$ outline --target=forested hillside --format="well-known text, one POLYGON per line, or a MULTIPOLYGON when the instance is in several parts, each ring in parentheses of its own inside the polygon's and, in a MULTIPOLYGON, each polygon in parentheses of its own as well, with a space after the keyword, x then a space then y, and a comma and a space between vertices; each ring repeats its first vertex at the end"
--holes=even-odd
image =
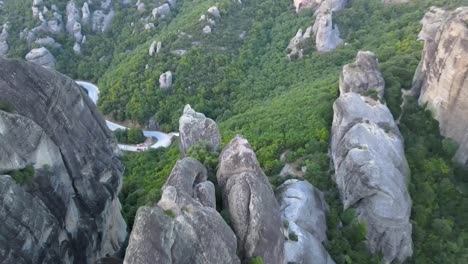
MULTIPOLYGON (((76 79, 90 80, 98 84, 100 91, 99 108, 104 115, 116 121, 132 121, 140 127, 146 126, 149 119, 154 118, 162 131, 169 132, 178 130, 178 120, 186 103, 214 120, 219 124, 223 145, 240 133, 248 139, 272 185, 277 186, 287 179, 278 175, 284 165, 280 160, 281 154, 288 152, 286 162, 308 167, 303 177, 324 192, 329 205, 327 249, 336 263, 381 263, 381 256, 372 256, 365 246, 365 226, 356 220, 352 209, 344 211, 333 179, 328 151, 333 113, 332 104, 339 94, 338 83, 342 66, 353 61, 358 51, 367 50, 376 53, 385 82, 385 101, 395 118, 404 137, 406 157, 411 171, 409 190, 413 202, 411 220, 413 227, 414 255, 407 263, 466 263, 468 256, 468 172, 452 161, 457 145, 439 135, 438 122, 412 98, 408 98, 402 110, 402 91, 411 88, 415 71, 421 58, 422 43, 417 41, 421 26, 419 22, 431 5, 451 9, 468 4, 468 0, 413 0, 406 4, 384 5, 381 0, 352 0, 347 8, 335 13, 333 18, 345 43, 332 52, 318 53, 314 47, 314 41, 305 44, 303 58, 287 58, 287 46, 299 28, 305 29, 314 23, 313 11, 306 11, 296 14, 290 0, 249 0, 241 1, 219 0, 180 0, 166 17, 153 21, 155 28, 144 30, 146 22, 143 18, 151 15, 151 8, 139 12, 135 7, 136 0, 127 7, 115 2, 115 15, 109 31, 101 34, 92 34, 90 28, 83 27, 83 31, 89 33, 81 54, 74 54, 71 41, 65 35, 57 36, 64 47, 51 50, 57 60, 57 70, 76 79), (202 32, 207 22, 199 18, 212 6, 218 6, 220 17, 212 17, 215 23, 210 34, 202 32), (168 71, 173 73, 173 85, 168 89, 160 89, 159 76, 168 71), (161 42, 162 50, 152 55, 148 54, 152 41, 161 42)), ((124 153, 126 169, 121 197, 124 215, 131 228, 138 207, 158 200, 164 183, 179 156, 177 142, 169 148, 153 150, 142 153, 124 153)), ((24 27, 34 27, 34 22, 30 19, 31 0, 6 0, 0 15, 0 22, 10 21, 10 57, 23 59, 29 48, 18 36, 24 27)), ((202 147, 190 150, 188 156, 195 156, 207 166, 209 174, 214 175, 217 156, 202 147)), ((55 2, 64 10, 65 2, 49 0, 43 2, 55 2)), ((75 1, 79 7, 85 1, 75 1)))

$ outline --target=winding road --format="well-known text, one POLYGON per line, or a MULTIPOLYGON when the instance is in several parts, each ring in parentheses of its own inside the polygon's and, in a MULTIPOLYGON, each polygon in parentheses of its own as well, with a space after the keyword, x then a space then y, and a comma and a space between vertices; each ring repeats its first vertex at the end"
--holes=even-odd
MULTIPOLYGON (((165 148, 170 146, 172 137, 180 135, 174 132, 170 133, 169 134, 157 131, 143 131, 144 136, 157 138, 157 143, 149 146, 145 146, 137 147, 139 146, 119 144, 119 149, 126 151, 132 151, 134 152, 147 150, 149 148, 158 148, 163 147, 165 148)), ((76 81, 76 83, 88 91, 88 94, 92 101, 96 104, 98 100, 99 90, 97 86, 91 83, 83 81, 76 81)), ((118 129, 128 129, 123 126, 113 122, 106 120, 107 125, 110 130, 114 131, 118 129)))

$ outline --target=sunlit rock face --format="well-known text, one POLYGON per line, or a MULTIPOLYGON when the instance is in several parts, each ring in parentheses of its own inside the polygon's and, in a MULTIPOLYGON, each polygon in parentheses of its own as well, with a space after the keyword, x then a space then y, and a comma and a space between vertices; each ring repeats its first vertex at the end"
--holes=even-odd
POLYGON ((425 15, 421 22, 423 26, 418 38, 424 42, 424 47, 420 64, 415 74, 413 90, 414 94, 419 95, 419 105, 426 105, 433 114, 434 118, 438 120, 441 134, 456 141, 460 145, 454 159, 468 168, 468 43, 468 28, 466 22, 468 18, 468 7, 461 7, 452 11, 447 11, 433 7, 425 15))
POLYGON ((123 170, 121 155, 114 137, 107 127, 104 120, 93 103, 74 81, 60 74, 31 63, 11 61, 0 58, 0 101, 7 106, 4 111, 0 110, 0 202, 0 263, 92 263, 104 256, 114 254, 119 251, 126 237, 126 225, 120 212, 120 203, 117 196, 120 189, 123 170), (33 172, 28 180, 15 177, 16 171, 30 168, 33 172))

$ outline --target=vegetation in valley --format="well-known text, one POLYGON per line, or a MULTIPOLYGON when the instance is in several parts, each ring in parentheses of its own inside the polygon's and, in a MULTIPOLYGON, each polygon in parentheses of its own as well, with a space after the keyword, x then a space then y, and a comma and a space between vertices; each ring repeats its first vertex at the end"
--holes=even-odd
POLYGON ((146 138, 145 137, 142 130, 137 128, 131 128, 127 129, 118 129, 114 131, 113 132, 118 142, 124 144, 139 144, 144 142, 146 138))

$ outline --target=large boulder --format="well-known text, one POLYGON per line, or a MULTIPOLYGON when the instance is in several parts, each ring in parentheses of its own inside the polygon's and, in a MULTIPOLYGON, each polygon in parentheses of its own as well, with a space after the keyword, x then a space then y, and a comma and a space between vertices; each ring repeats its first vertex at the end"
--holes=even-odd
POLYGON ((161 89, 168 89, 172 87, 172 72, 170 71, 168 71, 160 75, 159 81, 159 85, 161 89))
POLYGON ((214 197, 214 186, 207 188, 207 173, 202 164, 192 158, 185 158, 178 161, 164 187, 161 199, 155 207, 143 207, 138 210, 134 226, 126 253, 124 264, 151 264, 155 263, 180 264, 216 264, 220 263, 233 264, 240 264, 240 260, 236 254, 237 243, 233 232, 213 206, 205 205, 202 196, 197 190, 202 189, 207 192, 209 197, 214 197))
POLYGON ((126 238, 126 225, 120 212, 121 208, 118 197, 122 179, 123 165, 120 152, 115 139, 95 105, 74 81, 53 71, 46 70, 39 66, 29 63, 5 60, 0 58, 0 85, 1 103, 8 106, 5 111, 0 110, 0 220, 2 224, 0 230, 0 263, 93 263, 98 259, 107 255, 112 255, 119 251, 126 238))
POLYGON ((190 105, 186 105, 184 109, 183 113, 179 120, 179 127, 180 149, 181 154, 184 155, 192 145, 198 142, 207 142, 214 151, 219 151, 221 144, 221 138, 219 130, 217 125, 215 121, 209 118, 205 117, 205 115, 201 113, 196 112, 190 105))
POLYGON ((337 26, 333 24, 332 16, 333 12, 329 10, 321 12, 317 14, 315 22, 313 26, 313 31, 316 37, 316 47, 318 52, 327 52, 335 50, 339 45, 343 44, 343 40, 339 37, 339 30, 337 26))
POLYGON ((169 14, 171 9, 169 4, 167 3, 164 4, 152 10, 153 19, 154 18, 163 18, 167 15, 169 14))
POLYGON ((403 139, 389 109, 379 101, 372 98, 350 92, 341 95, 334 104, 334 116, 332 128, 331 155, 335 170, 335 180, 345 209, 352 207, 356 210, 357 218, 366 224, 368 246, 373 254, 381 251, 388 262, 397 261, 402 262, 412 255, 412 241, 411 237, 412 227, 409 221, 411 210, 411 200, 407 190, 407 186, 409 171, 404 151, 403 139))
POLYGON ((454 159, 468 168, 468 61, 468 29, 467 25, 468 17, 468 7, 460 7, 453 11, 446 11, 434 7, 427 12, 422 21, 423 27, 418 39, 425 41, 421 62, 415 75, 413 90, 419 97, 419 105, 426 105, 433 114, 434 118, 439 121, 440 133, 444 136, 452 139, 460 145, 454 159))
POLYGON ((359 51, 355 62, 344 66, 340 76, 340 93, 343 94, 349 92, 353 92, 364 95, 368 95, 372 92, 375 92, 379 98, 383 98, 385 83, 383 78, 380 72, 378 63, 374 53, 367 51, 359 51))
POLYGON ((327 206, 323 194, 312 185, 306 181, 294 180, 288 180, 276 189, 275 194, 277 200, 280 206, 283 222, 283 224, 287 230, 286 235, 285 249, 286 259, 288 263, 292 262, 306 264, 330 264, 334 263, 325 248, 323 247, 322 242, 326 241, 326 233, 327 229, 326 214, 327 206), (288 235, 292 233, 296 234, 297 241, 290 239, 288 235))
POLYGON ((25 56, 26 60, 33 63, 37 64, 46 68, 54 70, 55 68, 55 64, 56 62, 54 56, 50 53, 48 49, 41 47, 42 48, 33 49, 25 56))
POLYGON ((217 177, 218 184, 222 191, 224 207, 229 213, 233 228, 237 236, 238 246, 238 252, 243 260, 255 257, 261 257, 265 263, 274 264, 285 264, 284 247, 284 238, 281 231, 281 220, 279 207, 267 178, 260 167, 255 154, 247 140, 240 136, 236 136, 223 150, 219 158, 220 162, 218 166, 217 177))

